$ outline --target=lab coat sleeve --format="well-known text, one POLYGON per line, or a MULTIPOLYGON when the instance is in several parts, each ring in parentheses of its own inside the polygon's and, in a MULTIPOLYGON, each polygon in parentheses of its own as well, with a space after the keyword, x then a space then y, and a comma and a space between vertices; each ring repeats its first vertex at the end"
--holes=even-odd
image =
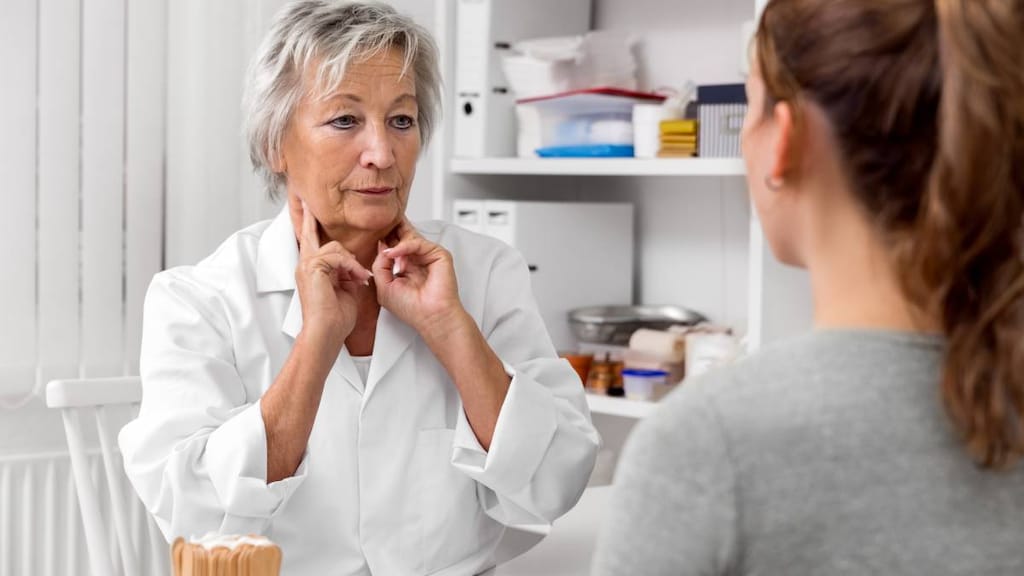
POLYGON ((258 398, 248 398, 235 366, 231 332, 217 291, 175 270, 156 275, 146 296, 140 367, 144 395, 138 417, 123 428, 119 436, 126 472, 139 496, 169 541, 178 536, 198 536, 210 531, 233 534, 262 533, 306 475, 307 462, 305 457, 293 478, 266 484, 266 436, 258 398))
POLYGON ((480 446, 464 412, 460 411, 455 432, 452 461, 454 466, 478 482, 478 495, 488 515, 507 525, 549 524, 574 506, 588 482, 601 440, 592 424, 581 381, 566 360, 558 359, 533 299, 527 265, 518 252, 506 247, 495 260, 490 272, 481 326, 484 336, 503 363, 512 381, 499 414, 489 452, 480 446))

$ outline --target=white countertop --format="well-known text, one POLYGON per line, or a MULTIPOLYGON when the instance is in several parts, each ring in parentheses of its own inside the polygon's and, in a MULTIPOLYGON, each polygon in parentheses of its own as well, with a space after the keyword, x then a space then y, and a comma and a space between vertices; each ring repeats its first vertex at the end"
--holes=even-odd
POLYGON ((524 553, 486 573, 487 576, 584 576, 589 574, 597 536, 601 528, 610 496, 611 486, 600 486, 586 489, 577 505, 569 512, 555 522, 549 535, 524 553))

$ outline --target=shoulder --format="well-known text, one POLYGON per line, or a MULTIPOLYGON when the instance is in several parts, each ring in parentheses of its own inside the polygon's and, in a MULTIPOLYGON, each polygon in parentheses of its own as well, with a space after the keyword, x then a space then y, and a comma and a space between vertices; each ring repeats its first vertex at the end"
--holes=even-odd
POLYGON ((815 343, 806 339, 798 339, 789 343, 771 347, 695 378, 686 381, 661 402, 654 414, 643 422, 649 435, 668 438, 677 436, 680 440, 697 438, 716 443, 735 433, 737 428, 748 428, 765 419, 773 420, 790 405, 790 401, 803 393, 799 381, 808 368, 805 359, 814 353, 815 343), (722 439, 714 439, 712 432, 723 435, 722 439))
POLYGON ((765 348, 732 364, 721 367, 685 383, 663 400, 656 419, 663 428, 681 437, 689 433, 707 439, 707 433, 694 427, 711 426, 718 431, 720 443, 727 445, 739 468, 759 454, 789 450, 807 440, 817 430, 834 426, 845 413, 842 409, 855 401, 861 385, 850 386, 866 369, 863 359, 843 341, 813 333, 765 348))
POLYGON ((413 224, 425 238, 442 246, 450 252, 461 280, 466 275, 490 274, 496 267, 509 267, 526 269, 525 261, 518 251, 504 242, 492 237, 473 232, 451 223, 433 220, 413 224))
POLYGON ((234 293, 240 288, 247 291, 255 286, 255 266, 260 238, 271 222, 266 220, 254 224, 236 232, 226 239, 208 256, 196 264, 176 266, 157 273, 151 282, 147 299, 163 299, 171 297, 182 303, 190 302, 198 306, 209 306, 212 301, 222 298, 226 293, 234 293))
POLYGON ((761 428, 770 428, 780 421, 811 423, 821 407, 854 400, 866 389, 883 384, 886 379, 880 376, 897 372, 908 375, 928 370, 936 359, 939 349, 937 340, 869 332, 819 332, 815 331, 765 348, 732 364, 713 371, 683 386, 692 385, 701 388, 708 402, 730 427, 747 428, 754 434, 761 428))
POLYGON ((810 338, 799 338, 793 341, 768 347, 725 366, 719 367, 698 377, 686 381, 662 402, 667 416, 675 415, 680 416, 698 411, 716 419, 722 426, 729 427, 742 422, 750 422, 752 418, 774 417, 774 412, 786 406, 786 400, 802 393, 800 382, 809 370, 806 360, 814 354, 815 343, 810 338))
POLYGON ((515 252, 510 246, 498 239, 471 231, 454 224, 438 220, 431 220, 413 224, 417 230, 426 238, 444 247, 453 253, 467 253, 475 255, 498 254, 505 252, 515 252))

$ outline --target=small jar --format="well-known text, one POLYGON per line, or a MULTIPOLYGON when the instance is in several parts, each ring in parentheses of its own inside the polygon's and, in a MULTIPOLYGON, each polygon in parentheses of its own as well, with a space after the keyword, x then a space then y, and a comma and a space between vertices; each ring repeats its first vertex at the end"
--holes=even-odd
POLYGON ((614 378, 611 369, 611 365, 607 360, 607 356, 602 360, 594 360, 591 366, 586 384, 586 387, 590 392, 603 395, 608 393, 614 382, 614 378))
POLYGON ((623 382, 623 376, 624 362, 620 359, 616 358, 609 362, 611 375, 611 383, 607 392, 608 396, 621 397, 625 394, 623 382))
POLYGON ((622 372, 624 383, 625 396, 630 399, 641 400, 651 400, 654 395, 655 388, 666 383, 667 372, 659 370, 650 370, 628 369, 622 372))

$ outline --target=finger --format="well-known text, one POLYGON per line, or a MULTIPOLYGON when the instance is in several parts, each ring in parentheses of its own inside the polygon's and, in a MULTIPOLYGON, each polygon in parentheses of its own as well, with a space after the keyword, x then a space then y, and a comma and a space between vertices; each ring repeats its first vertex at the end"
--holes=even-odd
POLYGON ((368 285, 372 274, 356 261, 356 259, 350 255, 341 254, 336 252, 327 252, 329 253, 318 254, 309 264, 326 272, 337 274, 340 280, 349 280, 357 282, 364 285, 368 285))
POLYGON ((378 254, 372 265, 373 273, 376 282, 378 286, 390 284, 394 279, 394 270, 395 260, 384 253, 388 246, 379 240, 378 245, 378 254))
POLYGON ((436 245, 420 237, 413 237, 403 240, 393 247, 383 250, 384 254, 390 258, 396 259, 409 256, 426 255, 432 252, 436 247, 436 245))
POLYGON ((300 251, 305 250, 306 255, 316 254, 320 247, 319 238, 317 232, 317 226, 315 218, 304 200, 302 206, 303 215, 302 230, 300 246, 300 251))
POLYGON ((368 276, 372 276, 371 271, 362 266, 351 252, 349 252, 339 241, 331 241, 320 247, 318 254, 337 253, 352 259, 368 276))

